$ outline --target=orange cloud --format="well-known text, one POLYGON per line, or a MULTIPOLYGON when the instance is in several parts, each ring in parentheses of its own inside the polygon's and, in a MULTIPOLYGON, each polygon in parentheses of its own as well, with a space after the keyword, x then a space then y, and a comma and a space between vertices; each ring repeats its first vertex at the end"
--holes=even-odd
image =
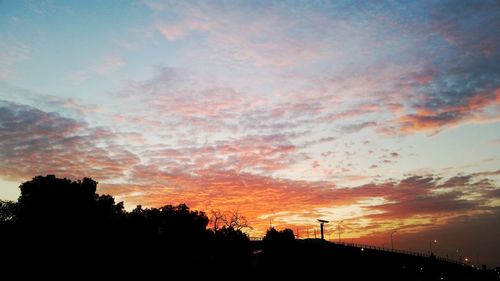
POLYGON ((227 211, 236 209, 247 217, 254 228, 252 235, 261 235, 268 226, 270 218, 280 225, 307 228, 315 225, 315 218, 335 216, 340 219, 349 218, 351 222, 352 234, 365 235, 386 229, 397 224, 415 228, 426 228, 428 222, 437 221, 444 224, 447 220, 463 214, 476 212, 482 208, 487 211, 485 196, 490 192, 499 189, 491 182, 484 182, 476 180, 480 175, 470 175, 466 177, 452 178, 445 181, 435 176, 412 176, 399 181, 388 181, 384 183, 374 183, 351 188, 341 188, 330 182, 317 182, 288 180, 232 171, 200 170, 194 173, 170 172, 160 170, 153 166, 136 166, 132 175, 138 184, 100 184, 100 193, 112 193, 120 200, 124 200, 131 208, 135 203, 150 206, 160 206, 166 204, 186 203, 192 208, 205 211, 216 209, 227 211), (484 194, 478 197, 477 193, 484 194))

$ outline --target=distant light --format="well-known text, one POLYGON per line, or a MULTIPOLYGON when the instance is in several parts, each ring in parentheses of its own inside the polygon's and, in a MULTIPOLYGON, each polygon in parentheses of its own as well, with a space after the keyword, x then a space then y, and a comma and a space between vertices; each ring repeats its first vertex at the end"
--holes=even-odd
POLYGON ((441 276, 440 280, 444 280, 443 276, 442 278, 441 276))
POLYGON ((439 241, 435 240, 434 239, 434 243, 437 243, 439 241))
POLYGON ((361 251, 364 251, 364 248, 361 248, 361 251))
POLYGON ((465 260, 467 263, 469 259, 467 258, 465 258, 465 260))

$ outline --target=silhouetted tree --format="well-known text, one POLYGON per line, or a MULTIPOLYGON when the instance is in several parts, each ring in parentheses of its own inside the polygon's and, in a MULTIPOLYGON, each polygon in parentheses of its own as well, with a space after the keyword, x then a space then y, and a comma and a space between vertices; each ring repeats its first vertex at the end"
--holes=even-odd
POLYGON ((103 219, 115 219, 121 217, 125 214, 123 202, 115 203, 114 198, 110 195, 98 195, 96 198, 96 214, 98 218, 103 219))
POLYGON ((248 221, 246 217, 240 214, 238 210, 233 210, 227 218, 223 218, 225 219, 225 224, 227 227, 231 227, 236 230, 241 230, 245 228, 249 228, 252 229, 252 228, 248 223, 248 221))
POLYGON ((17 210, 18 206, 16 202, 5 200, 0 200, 0 223, 11 222, 15 220, 17 216, 17 210))
POLYGON ((215 209, 216 210, 211 210, 211 214, 210 223, 212 224, 212 228, 215 233, 219 228, 220 225, 224 225, 224 224, 226 220, 225 216, 221 210, 215 209))
POLYGON ((277 231, 275 228, 271 227, 271 228, 267 230, 266 234, 263 239, 264 242, 271 243, 276 243, 291 242, 295 240, 295 236, 294 235, 293 230, 287 228, 281 231, 277 231))
POLYGON ((30 231, 49 233, 56 233, 63 236, 65 232, 73 235, 81 235, 98 231, 101 233, 111 231, 116 233, 118 221, 124 216, 123 202, 116 204, 113 197, 109 195, 103 195, 99 196, 96 192, 97 182, 89 178, 83 178, 83 180, 72 181, 65 178, 57 178, 54 175, 38 176, 24 183, 20 186, 21 194, 18 200, 17 216, 20 224, 31 229, 30 231))
POLYGON ((183 239, 204 239, 208 233, 207 231, 208 219, 204 212, 195 211, 191 211, 188 206, 184 204, 181 204, 177 206, 167 205, 160 208, 160 214, 161 218, 159 230, 160 234, 164 235, 170 238, 183 239))
POLYGON ((127 215, 127 221, 130 229, 137 234, 144 235, 158 235, 168 239, 187 240, 193 239, 200 240, 208 239, 209 232, 207 229, 208 219, 205 213, 197 211, 191 211, 186 204, 181 204, 176 206, 168 205, 158 208, 152 208, 144 209, 139 205, 127 215))
POLYGON ((250 263, 252 250, 248 236, 240 230, 234 229, 233 227, 224 225, 214 232, 215 243, 211 251, 212 256, 215 262, 214 267, 217 268, 225 268, 234 272, 244 272, 250 263))
POLYGON ((241 230, 245 228, 253 229, 248 223, 248 221, 246 217, 240 214, 238 210, 235 210, 228 213, 223 213, 220 209, 211 210, 211 216, 210 220, 212 227, 212 229, 215 233, 221 226, 223 227, 230 228, 236 230, 241 230))
POLYGON ((215 237, 217 241, 222 241, 243 242, 248 242, 249 240, 248 236, 240 230, 238 229, 234 229, 234 228, 230 226, 228 227, 224 226, 215 231, 215 237))

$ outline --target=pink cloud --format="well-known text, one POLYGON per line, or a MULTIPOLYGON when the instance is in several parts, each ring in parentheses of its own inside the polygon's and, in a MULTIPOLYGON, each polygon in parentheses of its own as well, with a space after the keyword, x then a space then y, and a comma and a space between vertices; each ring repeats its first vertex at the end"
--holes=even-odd
POLYGON ((32 107, 3 101, 0 105, 2 117, 0 123, 3 128, 0 133, 0 148, 5 153, 0 160, 1 176, 14 180, 31 178, 34 174, 56 174, 73 178, 78 178, 82 175, 92 175, 99 180, 123 177, 128 169, 139 161, 138 157, 123 147, 112 142, 118 137, 114 133, 102 128, 92 128, 85 122, 61 116, 55 113, 45 112, 32 107))
POLYGON ((285 169, 295 162, 300 155, 295 154, 296 147, 287 141, 287 135, 279 135, 257 136, 251 135, 228 141, 217 141, 213 144, 206 144, 198 146, 150 149, 144 152, 142 156, 146 157, 152 164, 159 165, 173 169, 180 168, 187 172, 189 171, 193 172, 200 169, 237 170, 235 171, 251 171, 268 174, 274 171, 285 169))
POLYGON ((191 32, 199 31, 204 32, 210 31, 215 23, 211 21, 206 19, 202 19, 198 18, 199 19, 187 19, 183 21, 176 23, 172 24, 168 24, 159 22, 154 25, 160 33, 169 41, 174 41, 180 39, 184 37, 191 32))
MULTIPOLYGON (((294 36, 288 32, 291 22, 287 15, 280 13, 279 9, 267 9, 263 11, 260 17, 250 19, 238 9, 229 5, 224 9, 209 4, 195 5, 178 5, 173 9, 178 9, 183 16, 179 21, 169 23, 158 21, 155 25, 155 29, 171 42, 198 32, 202 33, 205 39, 206 46, 210 51, 208 56, 218 56, 229 57, 237 61, 242 61, 258 65, 281 67, 296 66, 308 62, 316 61, 325 55, 323 43, 318 37, 315 41, 307 41, 298 36, 294 36)), ((159 11, 164 11, 163 6, 155 4, 146 4, 154 10, 159 11)))

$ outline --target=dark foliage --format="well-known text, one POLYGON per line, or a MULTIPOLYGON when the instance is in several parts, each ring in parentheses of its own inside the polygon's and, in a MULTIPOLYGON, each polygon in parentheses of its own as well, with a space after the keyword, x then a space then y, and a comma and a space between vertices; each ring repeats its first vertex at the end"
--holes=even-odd
POLYGON ((5 224, 13 222, 17 220, 17 203, 10 201, 4 200, 0 200, 0 224, 5 224))
POLYGON ((278 231, 274 228, 270 228, 266 233, 265 237, 263 238, 263 242, 266 243, 272 244, 281 243, 288 243, 292 242, 296 239, 292 230, 287 228, 281 231, 278 231))

